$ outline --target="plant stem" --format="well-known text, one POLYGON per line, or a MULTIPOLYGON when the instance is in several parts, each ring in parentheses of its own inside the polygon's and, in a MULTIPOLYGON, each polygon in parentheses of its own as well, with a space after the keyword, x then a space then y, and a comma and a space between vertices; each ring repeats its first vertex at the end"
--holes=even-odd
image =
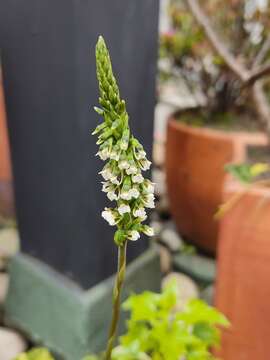
POLYGON ((121 291, 125 276, 126 266, 126 257, 127 241, 125 241, 123 245, 118 247, 118 269, 114 286, 113 295, 113 311, 109 335, 105 357, 105 360, 111 360, 111 354, 117 330, 118 323, 119 319, 120 309, 121 291))

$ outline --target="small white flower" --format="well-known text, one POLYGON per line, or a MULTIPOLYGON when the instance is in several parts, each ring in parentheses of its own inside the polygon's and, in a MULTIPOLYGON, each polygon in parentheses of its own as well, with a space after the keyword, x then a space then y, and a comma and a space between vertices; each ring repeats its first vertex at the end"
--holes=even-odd
POLYGON ((98 173, 105 179, 103 180, 109 180, 113 175, 110 169, 108 168, 103 169, 101 172, 98 173))
POLYGON ((127 201, 131 200, 132 197, 129 191, 123 191, 122 193, 121 191, 120 198, 124 200, 129 200, 127 201))
POLYGON ((120 144, 120 149, 124 151, 126 151, 128 148, 128 142, 124 141, 121 141, 120 144))
POLYGON ((105 182, 103 182, 102 191, 105 192, 113 191, 114 189, 113 185, 109 182, 107 181, 105 182))
POLYGON ((143 208, 139 208, 133 211, 133 214, 135 217, 144 218, 146 217, 146 213, 144 208, 142 207, 143 208))
POLYGON ((126 168, 126 173, 129 175, 136 174, 138 171, 137 167, 135 165, 131 165, 127 170, 126 168))
POLYGON ((130 206, 125 204, 121 204, 118 208, 118 211, 120 215, 125 215, 123 214, 128 213, 132 210, 130 210, 130 206))
POLYGON ((132 241, 135 241, 139 239, 140 237, 140 236, 139 232, 135 230, 132 230, 128 232, 128 239, 132 241))
POLYGON ((135 152, 135 156, 137 160, 145 159, 146 155, 146 152, 143 150, 139 150, 136 154, 135 152))
POLYGON ((150 169, 151 163, 149 160, 143 159, 141 160, 140 161, 140 165, 141 169, 145 171, 149 169, 150 169))
POLYGON ((117 176, 113 176, 113 178, 112 176, 110 180, 111 182, 111 183, 116 185, 120 185, 120 181, 119 181, 117 176))
POLYGON ((153 194, 148 194, 146 198, 145 205, 148 208, 153 208, 155 207, 154 200, 155 199, 153 194))
POLYGON ((124 170, 122 169, 127 169, 131 166, 130 165, 127 160, 121 160, 118 165, 119 169, 124 170))
POLYGON ((110 154, 110 159, 117 160, 115 161, 119 161, 120 157, 120 155, 121 151, 117 151, 114 149, 113 149, 110 154))
POLYGON ((155 184, 149 181, 148 181, 145 187, 146 192, 150 194, 154 193, 154 186, 155 184))
POLYGON ((110 209, 106 208, 104 209, 106 210, 102 211, 102 214, 101 214, 104 219, 110 224, 108 225, 114 226, 116 224, 114 215, 112 211, 110 209))
POLYGON ((108 199, 112 201, 117 200, 118 200, 118 197, 116 193, 112 191, 109 191, 107 194, 108 199))
POLYGON ((105 160, 104 161, 108 159, 110 156, 110 152, 108 148, 105 148, 101 150, 95 155, 98 156, 99 156, 101 160, 105 160))
POLYGON ((133 183, 142 183, 144 180, 143 176, 140 174, 136 174, 132 176, 132 179, 133 183))
POLYGON ((153 228, 148 226, 144 226, 142 231, 144 231, 142 232, 148 236, 154 236, 154 230, 153 228))
POLYGON ((129 191, 130 196, 133 198, 137 199, 140 195, 140 194, 139 190, 135 188, 131 188, 129 191))

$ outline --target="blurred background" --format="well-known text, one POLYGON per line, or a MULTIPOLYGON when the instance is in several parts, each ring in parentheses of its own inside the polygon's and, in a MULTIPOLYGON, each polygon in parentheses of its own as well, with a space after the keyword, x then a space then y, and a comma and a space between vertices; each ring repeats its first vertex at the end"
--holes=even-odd
MULTIPOLYGON (((107 200, 100 190, 100 162, 94 157, 96 145, 90 134, 99 120, 92 110, 98 99, 95 65, 94 47, 99 34, 103 34, 110 50, 114 68, 130 115, 132 129, 152 159, 151 177, 155 184, 156 206, 150 217, 156 234, 150 243, 145 239, 131 245, 128 252, 129 262, 138 261, 154 247, 160 268, 150 267, 142 283, 142 277, 134 289, 155 288, 160 284, 159 270, 164 281, 174 275, 181 294, 181 303, 197 296, 222 311, 231 322, 231 327, 223 333, 219 356, 225 360, 267 360, 270 316, 270 264, 270 192, 269 188, 270 84, 270 0, 162 0, 116 1, 112 4, 107 1, 28 1, 11 0, 0 5, 0 46, 1 54, 0 99, 0 297, 1 306, 0 360, 10 360, 36 342, 69 352, 75 337, 70 324, 79 322, 79 317, 69 318, 71 303, 59 310, 59 301, 65 303, 66 289, 77 296, 92 298, 116 270, 116 250, 112 241, 113 231, 106 226, 99 216, 107 200), (63 320, 70 338, 63 340, 59 333, 63 320)), ((86 344, 101 323, 93 317, 87 324, 97 322, 81 342, 86 344)), ((93 348, 99 348, 103 338, 101 334, 93 348)), ((87 304, 87 316, 94 310, 87 304)), ((141 272, 149 264, 141 263, 141 272)))

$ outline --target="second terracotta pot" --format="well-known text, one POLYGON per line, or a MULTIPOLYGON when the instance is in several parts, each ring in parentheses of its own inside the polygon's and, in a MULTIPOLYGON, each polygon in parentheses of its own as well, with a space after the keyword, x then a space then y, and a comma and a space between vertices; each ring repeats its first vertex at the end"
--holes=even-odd
POLYGON ((185 236, 200 248, 210 253, 214 254, 216 250, 218 229, 218 222, 214 219, 214 215, 222 201, 222 191, 224 179, 226 174, 224 170, 225 164, 232 162, 242 162, 246 161, 247 155, 247 146, 252 145, 265 146, 267 143, 267 137, 262 133, 228 132, 204 128, 196 128, 184 124, 173 117, 169 119, 168 125, 166 151, 166 174, 168 193, 171 212, 181 235, 185 236))

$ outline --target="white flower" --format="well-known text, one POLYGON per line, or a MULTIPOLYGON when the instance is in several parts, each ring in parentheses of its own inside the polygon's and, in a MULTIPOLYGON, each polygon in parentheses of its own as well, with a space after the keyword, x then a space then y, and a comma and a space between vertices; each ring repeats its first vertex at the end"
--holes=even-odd
POLYGON ((136 174, 132 176, 132 179, 133 183, 142 183, 144 180, 143 176, 140 174, 136 174))
POLYGON ((139 208, 133 211, 133 214, 135 217, 144 218, 146 217, 146 213, 144 208, 142 207, 143 208, 139 208))
POLYGON ((113 149, 110 154, 110 159, 112 159, 118 161, 119 161, 120 157, 121 150, 120 152, 119 150, 117 151, 114 149, 113 149))
POLYGON ((126 151, 128 148, 128 142, 126 141, 121 141, 120 144, 120 149, 124 151, 126 151))
POLYGON ((151 227, 145 225, 142 230, 144 234, 146 234, 148 236, 154 236, 154 229, 151 227))
POLYGON ((134 198, 137 199, 140 195, 140 194, 139 190, 135 188, 131 188, 129 191, 129 193, 133 199, 134 198))
POLYGON ((135 241, 139 239, 140 237, 140 236, 139 232, 135 230, 132 230, 128 232, 128 239, 132 241, 135 241))
POLYGON ((118 208, 118 211, 120 215, 122 215, 126 213, 128 213, 132 210, 130 210, 130 206, 125 204, 121 204, 118 208))
POLYGON ((105 192, 113 191, 114 189, 113 185, 109 182, 107 181, 108 182, 103 182, 102 191, 105 192))
POLYGON ((119 181, 117 176, 113 176, 113 178, 112 176, 110 180, 111 182, 111 183, 116 185, 120 185, 120 181, 119 181))
POLYGON ((155 199, 153 194, 148 194, 146 198, 145 205, 148 208, 153 208, 155 207, 154 200, 155 199))
POLYGON ((108 159, 110 156, 110 152, 108 148, 105 148, 101 150, 95 155, 98 156, 99 156, 101 160, 105 160, 104 161, 108 159))
POLYGON ((127 170, 126 168, 126 173, 129 175, 136 174, 138 171, 137 167, 135 165, 131 165, 127 170))
POLYGON ((142 159, 141 161, 140 159, 140 165, 141 169, 145 171, 149 169, 150 169, 151 163, 150 161, 146 159, 142 159))
POLYGON ((106 208, 104 209, 106 210, 102 211, 102 216, 109 224, 110 225, 112 226, 116 224, 114 215, 112 211, 110 209, 106 208))
POLYGON ((112 201, 114 200, 118 200, 118 197, 116 193, 112 191, 109 191, 107 194, 108 199, 112 201))
POLYGON ((100 172, 99 173, 104 179, 105 180, 109 180, 113 175, 110 168, 106 168, 104 169, 100 172))
POLYGON ((122 193, 121 191, 120 197, 121 199, 126 200, 131 200, 132 197, 129 191, 123 191, 122 193))
POLYGON ((145 187, 146 192, 150 194, 154 192, 154 186, 155 184, 149 181, 148 181, 145 187))
POLYGON ((121 160, 118 165, 119 169, 124 170, 122 169, 127 169, 131 166, 130 165, 127 160, 121 160))
POLYGON ((135 154, 135 158, 138 160, 145 159, 146 155, 146 152, 144 150, 140 150, 136 153, 135 154))

